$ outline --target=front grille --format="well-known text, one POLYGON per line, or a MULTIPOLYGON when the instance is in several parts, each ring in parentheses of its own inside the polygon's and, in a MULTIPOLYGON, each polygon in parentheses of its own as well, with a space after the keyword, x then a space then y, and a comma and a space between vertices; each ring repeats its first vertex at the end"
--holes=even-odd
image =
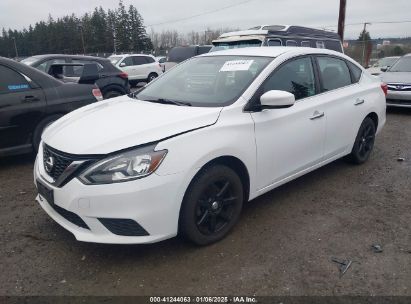
POLYGON ((65 155, 54 149, 53 149, 46 145, 44 145, 43 148, 43 163, 44 167, 46 170, 47 174, 51 176, 54 180, 57 180, 66 169, 73 161, 74 160, 65 155), (50 159, 51 157, 53 160, 53 165, 52 165, 50 170, 47 170, 47 163, 50 159))
POLYGON ((114 234, 124 236, 146 236, 150 234, 135 221, 130 219, 118 219, 102 218, 97 219, 111 232, 114 234))
POLYGON ((393 91, 411 91, 411 84, 387 84, 388 90, 393 91))
POLYGON ((84 221, 76 214, 72 212, 58 206, 54 204, 50 204, 51 207, 59 214, 68 221, 82 228, 90 230, 90 229, 84 221))

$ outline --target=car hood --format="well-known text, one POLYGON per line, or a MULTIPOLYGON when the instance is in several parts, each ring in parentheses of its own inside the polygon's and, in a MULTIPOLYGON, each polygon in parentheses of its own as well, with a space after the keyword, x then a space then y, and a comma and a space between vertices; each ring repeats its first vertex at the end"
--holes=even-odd
POLYGON ((407 83, 407 84, 411 83, 411 72, 386 72, 380 75, 381 79, 381 80, 386 83, 407 83))
POLYGON ((42 139, 46 144, 60 151, 72 154, 105 154, 131 147, 157 141, 172 136, 195 129, 211 125, 217 121, 222 108, 180 106, 147 102, 134 99, 127 96, 123 96, 109 100, 95 103, 79 109, 66 115, 54 123, 43 132, 42 139))

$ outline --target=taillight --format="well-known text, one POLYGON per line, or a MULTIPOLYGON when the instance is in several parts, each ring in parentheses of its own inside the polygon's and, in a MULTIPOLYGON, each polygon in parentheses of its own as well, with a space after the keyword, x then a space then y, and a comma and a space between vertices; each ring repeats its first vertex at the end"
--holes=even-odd
POLYGON ((101 89, 96 88, 98 89, 93 89, 92 92, 93 96, 95 97, 97 101, 99 101, 103 100, 103 96, 100 90, 101 89))
POLYGON ((385 95, 386 97, 387 95, 388 87, 386 83, 381 83, 381 88, 383 91, 385 95))
POLYGON ((119 77, 123 79, 128 79, 128 74, 124 72, 120 72, 122 73, 118 74, 119 77))

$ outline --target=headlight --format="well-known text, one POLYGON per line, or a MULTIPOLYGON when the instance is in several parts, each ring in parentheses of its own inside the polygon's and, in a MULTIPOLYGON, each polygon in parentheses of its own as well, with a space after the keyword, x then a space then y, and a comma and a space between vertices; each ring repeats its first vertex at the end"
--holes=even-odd
POLYGON ((158 167, 164 158, 168 150, 154 151, 154 146, 150 146, 144 148, 128 151, 106 158, 92 165, 80 174, 79 179, 86 184, 104 184, 122 182, 133 180, 147 176, 154 172, 158 167))

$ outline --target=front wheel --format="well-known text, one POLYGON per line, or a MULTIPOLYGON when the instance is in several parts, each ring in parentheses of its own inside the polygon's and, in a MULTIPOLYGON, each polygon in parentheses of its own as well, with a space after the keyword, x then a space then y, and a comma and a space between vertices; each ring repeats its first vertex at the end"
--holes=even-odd
POLYGON ((199 172, 190 185, 186 193, 182 206, 180 224, 180 228, 183 235, 191 241, 199 245, 206 245, 217 241, 225 237, 238 220, 242 209, 244 197, 243 185, 238 175, 231 168, 221 165, 214 165, 199 172))
POLYGON ((370 117, 366 117, 362 123, 360 127, 351 153, 348 157, 353 163, 357 164, 361 164, 367 161, 372 151, 374 145, 375 139, 376 127, 374 121, 370 117))

